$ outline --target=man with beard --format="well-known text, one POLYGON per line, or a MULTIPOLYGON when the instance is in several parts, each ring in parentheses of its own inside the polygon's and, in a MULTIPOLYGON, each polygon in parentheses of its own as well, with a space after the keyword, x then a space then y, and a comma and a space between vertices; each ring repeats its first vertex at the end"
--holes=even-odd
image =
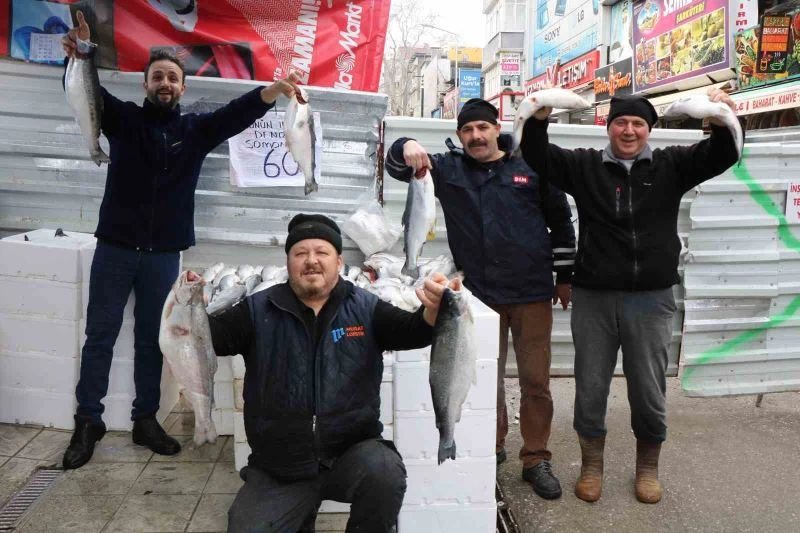
POLYGON ((549 386, 551 354, 552 305, 559 300, 565 310, 570 302, 570 281, 575 250, 575 238, 570 209, 564 193, 542 181, 523 160, 510 154, 511 136, 500 134, 497 109, 490 103, 476 98, 466 102, 458 116, 456 132, 464 149, 451 148, 448 153, 429 155, 416 140, 401 138, 394 142, 386 158, 385 166, 391 176, 403 181, 422 176, 429 168, 445 218, 449 246, 456 266, 465 273, 464 283, 475 295, 500 315, 497 403, 496 451, 498 465, 506 459, 505 442, 508 426, 504 381, 510 327, 517 361, 521 391, 520 416, 522 476, 539 496, 549 499, 561 496, 561 486, 550 466, 551 454, 547 447, 553 414, 553 404, 549 386), (557 274, 554 291, 553 270, 557 274))
MULTIPOLYGON (((298 214, 289 223, 286 244, 288 281, 256 293, 209 322, 214 350, 218 356, 243 354, 246 370, 244 380, 244 415, 246 434, 252 452, 240 474, 245 482, 229 509, 229 533, 264 531, 313 531, 316 512, 323 499, 352 503, 346 531, 393 532, 406 489, 406 472, 402 459, 391 441, 381 439, 380 390, 384 351, 413 349, 430 345, 446 278, 434 272, 416 292, 423 306, 413 313, 397 308, 338 276, 343 265, 341 232, 336 222, 322 215, 298 214)), ((189 272, 188 279, 197 280, 199 275, 189 272)), ((453 280, 450 287, 457 289, 459 281, 453 280)))
MULTIPOLYGON (((63 458, 64 469, 78 468, 90 460, 96 443, 105 433, 102 400, 107 392, 113 348, 122 324, 124 308, 132 289, 135 296, 135 341, 134 379, 136 395, 132 409, 133 441, 163 455, 173 455, 180 451, 179 442, 167 435, 157 421, 163 356, 157 343, 162 306, 179 269, 180 252, 195 244, 194 227, 194 195, 204 157, 215 147, 226 139, 241 132, 273 106, 278 95, 291 96, 297 89, 295 77, 277 81, 270 86, 256 88, 212 113, 181 115, 179 101, 186 88, 184 69, 179 59, 164 50, 152 53, 145 70, 143 86, 146 96, 142 106, 121 101, 102 88, 103 113, 101 127, 110 144, 110 162, 96 231, 97 243, 91 268, 85 342, 82 350, 80 376, 76 389, 77 407, 74 433, 63 458)), ((72 56, 90 40, 90 29, 82 13, 77 12, 78 25, 61 40, 67 56, 72 56)))

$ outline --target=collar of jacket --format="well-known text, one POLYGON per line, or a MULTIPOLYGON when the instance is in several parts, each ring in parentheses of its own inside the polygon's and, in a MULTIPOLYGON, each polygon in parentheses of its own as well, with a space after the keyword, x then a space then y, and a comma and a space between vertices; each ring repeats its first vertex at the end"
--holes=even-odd
MULTIPOLYGON (((613 155, 610 143, 609 143, 602 152, 602 163, 613 163, 624 166, 620 159, 613 155)), ((637 155, 634 161, 646 160, 652 163, 653 153, 651 148, 648 143, 643 150, 637 155)))
POLYGON ((180 117, 181 111, 180 104, 176 104, 176 106, 168 111, 153 104, 149 99, 145 98, 142 108, 145 116, 149 120, 157 122, 165 123, 175 118, 180 117))
MULTIPOLYGON (((301 317, 303 310, 308 307, 301 302, 287 281, 276 286, 269 294, 269 299, 276 305, 301 317)), ((353 292, 354 285, 348 281, 344 280, 340 277, 336 285, 331 292, 325 306, 330 304, 336 306, 353 292)))

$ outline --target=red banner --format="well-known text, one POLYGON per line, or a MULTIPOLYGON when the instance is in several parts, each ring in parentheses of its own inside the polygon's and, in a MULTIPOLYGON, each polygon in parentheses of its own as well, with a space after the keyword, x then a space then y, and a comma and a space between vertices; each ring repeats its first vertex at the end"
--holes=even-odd
MULTIPOLYGON (((303 84, 374 92, 378 89, 391 0, 94 0, 90 2, 70 0, 46 0, 33 5, 69 4, 74 18, 74 10, 94 11, 88 19, 93 31, 93 38, 104 52, 98 62, 100 66, 125 71, 143 71, 151 51, 160 48, 174 48, 185 63, 187 75, 209 76, 270 81, 294 71, 301 75, 303 84)), ((21 0, 12 0, 10 26, 15 27, 15 8, 21 0)), ((26 5, 26 17, 31 18, 32 6, 26 5)), ((10 24, 6 22, 1 31, 7 31, 10 24)))

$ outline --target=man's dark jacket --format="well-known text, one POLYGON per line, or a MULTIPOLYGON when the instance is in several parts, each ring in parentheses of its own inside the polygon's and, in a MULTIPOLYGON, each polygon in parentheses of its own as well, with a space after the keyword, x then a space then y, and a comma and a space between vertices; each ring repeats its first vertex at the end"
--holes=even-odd
POLYGON ((682 196, 693 187, 720 174, 733 165, 738 157, 733 137, 726 128, 712 126, 710 137, 690 146, 675 146, 652 150, 648 146, 634 161, 630 170, 612 156, 611 150, 581 149, 567 150, 550 143, 547 132, 548 121, 531 118, 525 124, 521 147, 524 158, 541 175, 574 197, 579 215, 579 238, 573 285, 585 288, 628 291, 664 289, 680 282, 677 270, 681 245, 677 230, 678 212, 682 196))
POLYGON ((318 476, 320 465, 327 465, 351 446, 366 439, 380 438, 383 428, 380 419, 380 387, 383 371, 383 350, 419 348, 430 344, 433 330, 422 318, 422 307, 414 314, 401 310, 340 278, 328 301, 318 315, 299 301, 287 282, 254 294, 219 317, 211 317, 212 339, 217 356, 242 353, 246 367, 243 396, 245 429, 252 452, 249 458, 249 466, 259 468, 277 479, 288 481, 318 476))
MULTIPOLYGON (((527 303, 549 300, 553 295, 553 270, 557 275, 557 283, 569 283, 572 271, 575 249, 575 237, 570 210, 565 193, 552 186, 545 185, 522 158, 508 155, 512 138, 504 134, 499 137, 499 147, 507 153, 501 160, 483 165, 464 153, 463 149, 453 148, 447 153, 430 155, 435 192, 445 216, 448 243, 456 266, 465 273, 464 283, 479 299, 490 305, 527 303)), ((408 182, 414 171, 404 163, 403 148, 408 138, 400 138, 393 143, 386 159, 385 166, 390 175, 399 180, 408 182)))

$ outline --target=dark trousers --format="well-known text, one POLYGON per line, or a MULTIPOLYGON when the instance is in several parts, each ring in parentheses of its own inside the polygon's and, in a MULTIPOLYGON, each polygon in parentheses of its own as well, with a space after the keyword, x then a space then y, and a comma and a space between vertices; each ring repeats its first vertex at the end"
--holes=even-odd
POLYGON ((323 469, 317 478, 292 482, 279 482, 263 471, 252 467, 243 468, 244 486, 240 489, 229 511, 228 533, 295 533, 299 531, 313 531, 313 522, 322 500, 332 500, 352 504, 346 532, 374 533, 394 531, 406 488, 406 471, 401 458, 391 442, 369 439, 356 444, 339 457, 330 469, 323 469))
POLYGON ((585 438, 594 438, 606 435, 605 419, 608 395, 619 348, 622 348, 624 374, 626 379, 628 399, 631 411, 631 426, 637 439, 652 442, 663 442, 666 437, 666 386, 665 373, 667 368, 669 345, 671 341, 673 315, 676 309, 672 289, 633 292, 593 290, 573 287, 571 325, 575 351, 575 373, 576 391, 574 411, 574 429, 585 438))
POLYGON ((520 457, 524 468, 529 468, 545 460, 551 459, 548 443, 553 415, 553 403, 549 386, 551 358, 552 305, 550 300, 536 303, 496 305, 491 307, 500 315, 497 399, 496 453, 503 449, 508 431, 508 417, 505 396, 504 380, 508 349, 508 333, 510 328, 515 351, 520 385, 520 431, 523 442, 520 457))
POLYGON ((76 388, 77 414, 100 423, 104 407, 101 401, 107 394, 113 351, 123 320, 123 312, 132 288, 135 296, 134 323, 134 378, 136 397, 133 403, 132 419, 153 415, 159 410, 162 364, 163 358, 158 342, 161 313, 167 296, 178 275, 180 257, 178 252, 148 252, 117 246, 98 239, 91 268, 86 325, 86 339, 81 356, 80 378, 76 388))

